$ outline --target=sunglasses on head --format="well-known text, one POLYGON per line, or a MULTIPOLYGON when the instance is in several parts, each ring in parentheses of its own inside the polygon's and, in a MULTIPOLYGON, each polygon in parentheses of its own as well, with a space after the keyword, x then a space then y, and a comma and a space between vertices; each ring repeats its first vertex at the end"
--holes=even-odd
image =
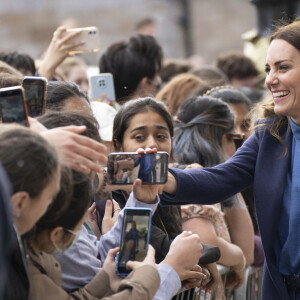
POLYGON ((245 134, 243 133, 230 133, 226 134, 226 137, 233 140, 235 144, 236 149, 237 149, 242 146, 243 143, 245 139, 245 134))

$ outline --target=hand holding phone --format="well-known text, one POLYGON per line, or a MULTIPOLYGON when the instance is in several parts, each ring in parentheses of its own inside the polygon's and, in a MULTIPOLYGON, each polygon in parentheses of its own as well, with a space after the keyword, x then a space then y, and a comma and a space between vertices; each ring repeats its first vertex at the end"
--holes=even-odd
POLYGON ((149 244, 150 234, 151 228, 152 210, 148 208, 124 208, 124 214, 121 237, 120 247, 120 251, 116 257, 117 265, 116 269, 118 274, 125 277, 131 272, 127 267, 127 261, 138 261, 140 262, 144 260, 146 256, 149 244))

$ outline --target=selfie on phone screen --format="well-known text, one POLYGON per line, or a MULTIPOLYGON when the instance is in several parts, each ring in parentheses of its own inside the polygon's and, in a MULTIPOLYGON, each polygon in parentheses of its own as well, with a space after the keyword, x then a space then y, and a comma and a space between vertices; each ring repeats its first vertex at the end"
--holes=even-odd
POLYGON ((143 184, 162 184, 166 182, 167 178, 167 174, 168 154, 163 152, 159 152, 157 153, 148 154, 126 153, 113 153, 109 155, 108 172, 110 179, 110 184, 133 184, 134 180, 138 178, 142 180, 143 184))
POLYGON ((122 239, 120 249, 119 260, 118 265, 118 269, 120 273, 126 272, 126 264, 129 260, 134 261, 143 261, 146 255, 149 239, 149 226, 150 222, 151 210, 147 209, 128 209, 125 214, 122 233, 122 239))

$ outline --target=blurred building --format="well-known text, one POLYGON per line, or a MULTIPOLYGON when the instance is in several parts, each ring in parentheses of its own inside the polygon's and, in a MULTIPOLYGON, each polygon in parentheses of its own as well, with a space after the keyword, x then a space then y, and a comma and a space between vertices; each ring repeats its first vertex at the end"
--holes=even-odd
MULTIPOLYGON (((133 34, 137 23, 144 18, 150 17, 154 19, 157 27, 157 38, 162 45, 166 57, 173 58, 185 57, 186 51, 186 32, 181 28, 187 17, 190 22, 191 51, 204 57, 205 61, 209 63, 214 59, 219 52, 231 49, 242 49, 243 45, 241 34, 255 26, 255 10, 248 0, 83 0, 17 0, 7 1, 1 0, 0 5, 0 35, 1 41, 0 50, 16 50, 27 53, 37 58, 43 53, 50 41, 54 30, 65 20, 71 18, 76 20, 77 26, 98 26, 101 33, 101 47, 102 51, 113 42, 126 39, 133 34), (184 13, 182 6, 184 2, 188 4, 188 11, 184 13)), ((101 53, 84 55, 90 64, 97 64, 101 53)))

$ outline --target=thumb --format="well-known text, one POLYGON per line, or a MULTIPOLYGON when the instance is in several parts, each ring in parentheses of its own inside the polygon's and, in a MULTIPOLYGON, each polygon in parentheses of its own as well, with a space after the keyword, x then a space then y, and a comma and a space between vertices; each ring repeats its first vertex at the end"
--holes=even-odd
POLYGON ((75 133, 81 133, 85 131, 86 130, 86 126, 84 125, 80 126, 70 125, 71 126, 67 126, 59 127, 59 128, 64 130, 67 131, 75 133))
POLYGON ((142 184, 142 180, 140 179, 136 179, 133 184, 133 191, 134 195, 138 200, 138 196, 140 195, 138 195, 140 188, 141 190, 142 184))
POLYGON ((148 245, 148 249, 147 254, 145 260, 149 260, 149 259, 153 260, 155 255, 155 249, 150 245, 148 245))
POLYGON ((112 208, 113 210, 112 202, 111 200, 107 200, 105 206, 105 210, 104 214, 103 219, 106 218, 112 218, 112 212, 113 214, 112 208))
POLYGON ((106 258, 107 260, 113 262, 115 257, 117 253, 120 249, 121 248, 117 247, 113 249, 111 249, 109 250, 106 258))

